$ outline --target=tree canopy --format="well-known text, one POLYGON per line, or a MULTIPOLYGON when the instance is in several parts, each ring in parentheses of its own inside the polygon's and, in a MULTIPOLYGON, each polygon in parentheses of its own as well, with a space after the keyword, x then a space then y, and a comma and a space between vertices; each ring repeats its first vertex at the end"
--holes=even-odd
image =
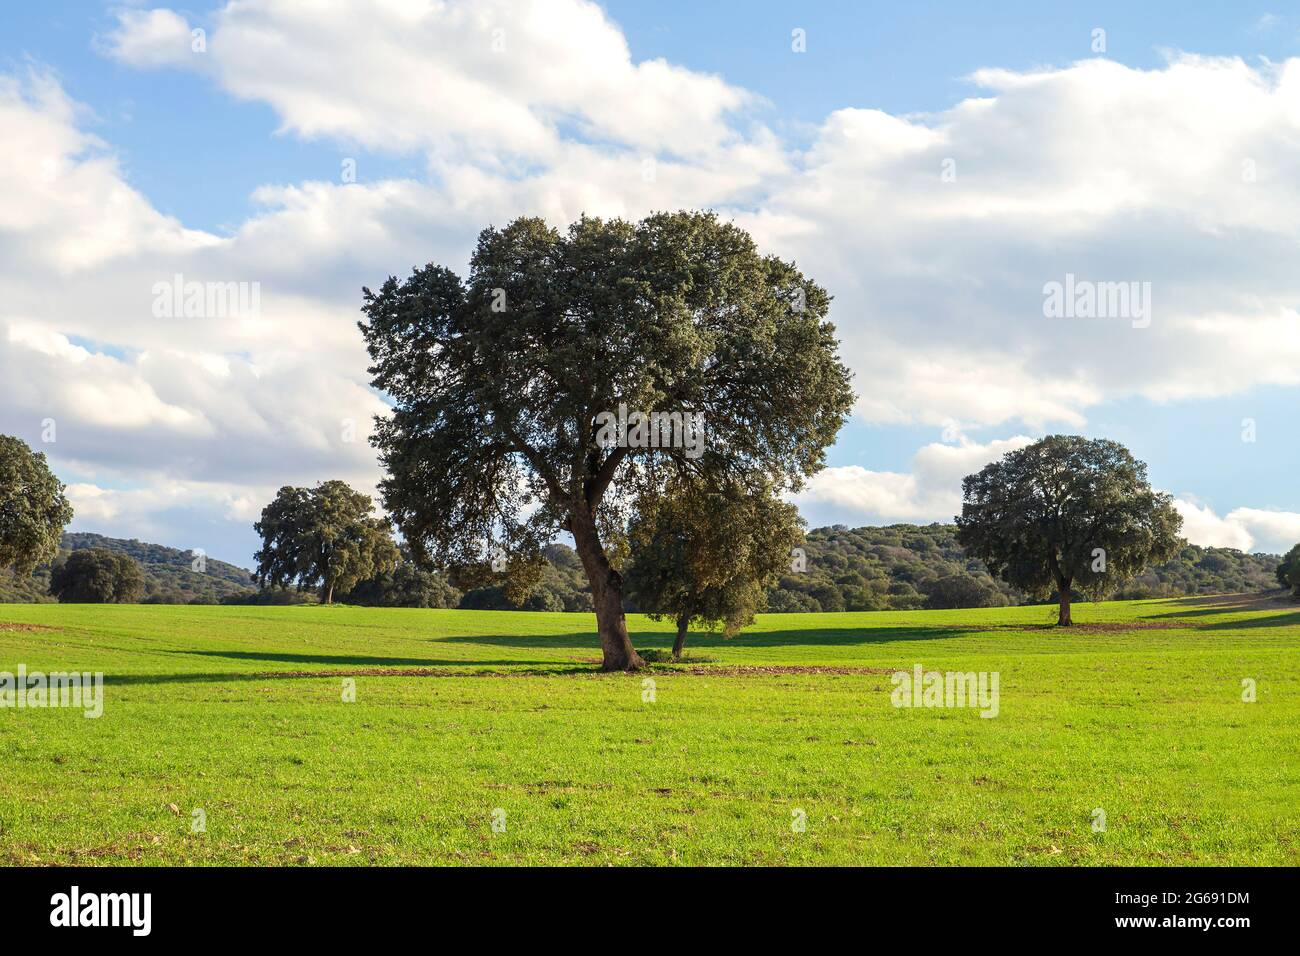
POLYGON ((1054 587, 1059 595, 1059 625, 1070 625, 1071 587, 1102 593, 1113 590, 1152 563, 1166 560, 1179 551, 1181 519, 1167 494, 1154 492, 1147 481, 1146 466, 1115 441, 1056 435, 1011 452, 963 480, 963 513, 956 518, 959 539, 969 555, 979 558, 995 574, 1031 594, 1044 594, 1054 587))
POLYGON ((583 217, 562 233, 533 217, 481 232, 466 280, 432 263, 364 295, 362 331, 372 360, 373 385, 394 400, 392 416, 378 419, 373 440, 388 474, 381 486, 384 504, 418 561, 456 571, 458 588, 473 571, 536 580, 544 547, 563 531, 571 534, 591 588, 606 669, 634 669, 641 664, 628 636, 623 610, 622 549, 631 502, 662 489, 673 476, 691 476, 708 488, 741 487, 753 494, 799 488, 819 468, 852 404, 849 372, 838 358, 827 293, 786 261, 760 254, 747 233, 707 212, 658 213, 638 223, 583 217), (622 428, 624 413, 631 426, 634 416, 660 415, 648 434, 643 424, 622 428))
POLYGON ((89 548, 72 552, 52 566, 50 580, 50 592, 62 603, 135 603, 143 595, 145 588, 145 577, 138 563, 128 555, 102 548, 89 548))
POLYGON ((13 568, 16 574, 29 574, 36 566, 55 558, 63 528, 72 520, 73 510, 64 493, 66 487, 49 471, 44 453, 35 453, 19 438, 0 435, 0 569, 13 568))
POLYGON ((463 595, 442 575, 421 569, 412 562, 407 554, 403 553, 399 562, 390 569, 383 570, 375 576, 356 583, 342 598, 346 603, 370 606, 432 608, 454 608, 459 605, 463 595))
POLYGON ((1276 576, 1279 583, 1285 588, 1290 588, 1296 596, 1300 598, 1300 543, 1290 549, 1282 558, 1276 570, 1276 576))
POLYGON ((282 487, 273 501, 265 507, 255 529, 264 542, 255 556, 258 563, 256 577, 260 586, 282 588, 294 583, 300 590, 319 589, 323 602, 332 603, 335 590, 346 591, 362 581, 395 569, 400 555, 391 535, 391 523, 372 514, 374 507, 370 497, 353 489, 341 480, 320 482, 315 488, 282 487))
POLYGON ((678 623, 672 657, 679 659, 691 623, 721 629, 728 638, 750 623, 765 604, 766 591, 791 564, 793 548, 803 539, 802 522, 794 506, 765 493, 752 494, 746 489, 730 486, 716 491, 687 479, 670 482, 662 491, 641 502, 629 528, 631 555, 626 575, 627 595, 637 608, 656 619, 669 617, 678 623))

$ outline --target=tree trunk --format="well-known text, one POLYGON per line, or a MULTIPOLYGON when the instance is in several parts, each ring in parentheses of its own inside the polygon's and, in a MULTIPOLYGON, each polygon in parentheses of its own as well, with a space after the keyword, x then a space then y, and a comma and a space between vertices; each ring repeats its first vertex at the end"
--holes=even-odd
POLYGON ((1071 580, 1058 581, 1059 608, 1058 615, 1058 626, 1072 626, 1071 611, 1071 580))
POLYGON ((332 600, 334 588, 333 581, 327 583, 326 604, 328 605, 332 605, 332 600))
POLYGON ((634 671, 644 667, 644 662, 633 648, 627 628, 622 602, 623 581, 618 571, 611 566, 605 553, 593 520, 586 514, 573 516, 570 522, 571 530, 592 591, 592 596, 603 654, 602 671, 634 671))
POLYGON ((677 620, 677 635, 672 650, 672 656, 675 661, 680 660, 688 630, 690 618, 689 615, 682 615, 677 620))

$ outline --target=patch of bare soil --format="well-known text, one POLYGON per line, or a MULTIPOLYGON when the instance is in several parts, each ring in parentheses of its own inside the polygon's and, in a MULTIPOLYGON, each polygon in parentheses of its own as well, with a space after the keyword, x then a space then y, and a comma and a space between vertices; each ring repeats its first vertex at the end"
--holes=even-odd
MULTIPOLYGON (((649 662, 644 673, 658 673, 725 676, 814 674, 835 675, 891 674, 895 669, 829 665, 722 665, 693 663, 688 661, 675 663, 669 661, 649 662)), ((585 658, 580 662, 599 667, 602 662, 601 658, 585 658)))
POLYGON ((49 626, 14 622, 8 622, 0 621, 0 631, 7 632, 32 632, 53 631, 57 629, 49 626))
MULTIPOLYGON (((526 668, 504 670, 472 671, 448 668, 358 668, 353 669, 293 670, 255 672, 249 676, 255 679, 282 679, 348 677, 507 677, 530 676, 598 676, 605 673, 596 669, 578 668, 566 670, 549 670, 526 668)), ((806 665, 708 665, 664 666, 657 667, 651 666, 641 673, 687 674, 697 676, 779 676, 803 674, 826 675, 877 675, 894 673, 894 669, 869 667, 806 665)))
MULTIPOLYGON (((1065 632, 1100 633, 1125 632, 1138 630, 1187 629, 1195 626, 1194 621, 1176 620, 1077 623, 1072 625, 1067 629, 1061 629, 1065 632)), ((1057 629, 1053 624, 1046 629, 1057 629)))
POLYGON ((722 676, 773 675, 777 676, 803 674, 828 675, 877 675, 894 673, 895 669, 886 668, 822 665, 699 665, 687 667, 680 671, 674 671, 704 676, 709 675, 722 676))
POLYGON ((468 672, 446 668, 355 668, 351 669, 335 669, 255 672, 252 677, 261 679, 292 678, 361 677, 365 676, 388 677, 464 677, 493 676, 515 676, 506 671, 476 671, 468 672))

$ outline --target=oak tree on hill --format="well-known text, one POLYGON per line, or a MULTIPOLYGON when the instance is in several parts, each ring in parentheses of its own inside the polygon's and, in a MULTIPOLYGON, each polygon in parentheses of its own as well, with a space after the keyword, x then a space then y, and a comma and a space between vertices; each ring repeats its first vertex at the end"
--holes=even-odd
POLYGON ((794 489, 819 468, 852 404, 849 372, 839 360, 827 293, 787 262, 760 253, 747 233, 707 212, 657 213, 638 223, 583 217, 562 233, 533 217, 481 232, 466 280, 437 264, 418 268, 404 282, 390 277, 376 293, 365 289, 362 329, 372 360, 373 385, 393 399, 393 414, 378 419, 373 440, 388 474, 381 487, 385 507, 419 560, 456 573, 458 587, 467 568, 535 580, 542 549, 562 531, 571 534, 589 582, 606 670, 636 669, 642 663, 630 641, 624 614, 620 547, 632 502, 662 486, 671 475, 692 475, 708 488, 794 489), (661 415, 650 436, 635 416, 661 415))
POLYGON ((374 516, 372 499, 336 479, 310 488, 283 486, 273 501, 264 508, 255 529, 264 542, 255 557, 258 562, 256 576, 259 586, 283 588, 292 583, 300 590, 319 589, 322 601, 332 603, 335 590, 348 591, 356 584, 395 569, 400 557, 388 520, 374 516))
POLYGON ((1181 548, 1181 520, 1169 495, 1151 490, 1145 466, 1117 442, 1055 435, 1009 453, 964 480, 962 514, 956 518, 959 540, 968 555, 982 559, 990 572, 1033 595, 1045 596, 1055 587, 1059 599, 1058 625, 1071 625, 1071 589, 1109 591, 1142 572, 1148 564, 1168 560, 1181 548))

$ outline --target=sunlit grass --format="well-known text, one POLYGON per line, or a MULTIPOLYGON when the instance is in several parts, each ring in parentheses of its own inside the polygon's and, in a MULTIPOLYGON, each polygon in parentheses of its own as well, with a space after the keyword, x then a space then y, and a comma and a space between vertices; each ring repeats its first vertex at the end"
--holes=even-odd
MULTIPOLYGON (((599 651, 591 615, 308 607, 0 606, 0 669, 104 671, 104 717, 91 720, 72 710, 0 710, 0 861, 11 863, 294 863, 1075 864, 1295 864, 1300 813, 1300 607, 1244 598, 1078 605, 1074 631, 1051 629, 1052 608, 766 616, 737 640, 692 633, 685 668, 657 664, 648 675, 598 675, 599 651), (970 709, 899 709, 890 705, 890 670, 998 671, 1000 716, 986 720, 970 709), (1245 677, 1257 682, 1257 702, 1241 700, 1245 677), (206 833, 190 832, 195 809, 205 811, 206 833), (356 702, 341 699, 347 677, 355 680, 356 702), (504 810, 504 833, 491 828, 495 809, 504 810), (1097 808, 1105 811, 1106 831, 1092 829, 1097 808), (806 815, 806 832, 794 832, 796 810, 806 815)), ((671 646, 671 624, 631 618, 638 647, 671 646)))

